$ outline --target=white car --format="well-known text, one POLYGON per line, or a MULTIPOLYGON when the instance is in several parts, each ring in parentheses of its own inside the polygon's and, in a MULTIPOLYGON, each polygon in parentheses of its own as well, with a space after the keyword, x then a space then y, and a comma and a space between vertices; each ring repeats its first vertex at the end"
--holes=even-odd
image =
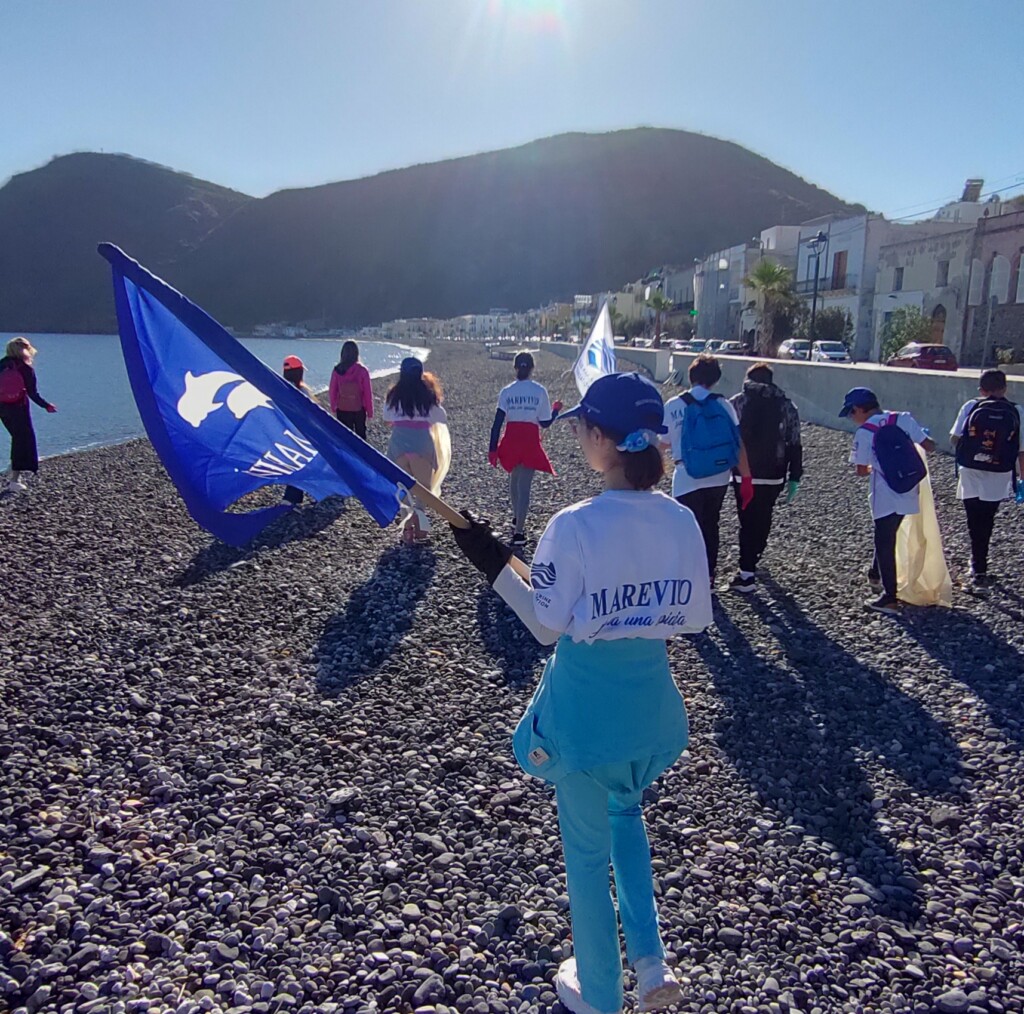
POLYGON ((851 357, 845 345, 836 341, 815 341, 811 348, 810 360, 814 362, 851 362, 851 357))
POLYGON ((779 346, 778 353, 778 359, 804 360, 808 360, 810 355, 810 350, 811 344, 809 340, 803 339, 790 339, 785 341, 779 346))

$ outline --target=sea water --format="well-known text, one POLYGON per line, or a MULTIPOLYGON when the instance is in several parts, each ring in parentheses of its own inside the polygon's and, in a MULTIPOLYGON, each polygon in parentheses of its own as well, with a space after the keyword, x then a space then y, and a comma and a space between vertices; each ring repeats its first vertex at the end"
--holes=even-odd
MULTIPOLYGON (((145 435, 129 383, 117 335, 25 334, 38 352, 35 364, 39 393, 58 408, 58 413, 49 415, 33 404, 32 409, 40 455, 45 457, 93 447, 114 444, 145 435)), ((306 366, 305 380, 316 392, 328 387, 331 371, 340 357, 341 339, 299 339, 245 338, 240 341, 270 368, 280 374, 285 355, 298 355, 306 366)), ((396 372, 403 358, 410 355, 425 356, 426 351, 395 343, 359 342, 360 360, 374 377, 396 372)), ((0 471, 5 470, 8 448, 7 433, 0 426, 0 471)), ((16 334, 0 332, 0 356, 5 345, 16 334)))

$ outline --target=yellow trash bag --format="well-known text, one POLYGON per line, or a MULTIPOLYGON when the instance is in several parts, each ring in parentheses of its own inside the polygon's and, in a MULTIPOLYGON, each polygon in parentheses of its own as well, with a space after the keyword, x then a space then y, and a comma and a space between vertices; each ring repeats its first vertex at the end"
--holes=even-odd
POLYGON ((431 491, 435 496, 439 496, 441 486, 449 471, 451 460, 451 445, 449 429, 445 423, 434 423, 430 428, 430 433, 435 447, 436 467, 432 474, 431 491))
MULTIPOLYGON (((945 559, 929 474, 919 484, 919 513, 905 518, 898 531, 896 550, 897 580, 897 595, 903 601, 918 606, 952 605, 952 583, 945 559)), ((928 465, 925 452, 918 446, 918 452, 928 465)))

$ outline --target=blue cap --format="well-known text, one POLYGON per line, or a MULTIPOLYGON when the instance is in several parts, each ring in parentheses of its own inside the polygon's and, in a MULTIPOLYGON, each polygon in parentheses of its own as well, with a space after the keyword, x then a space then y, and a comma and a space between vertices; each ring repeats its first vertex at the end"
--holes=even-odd
POLYGON ((876 395, 869 388, 858 387, 850 390, 846 393, 843 407, 838 416, 844 418, 849 416, 855 407, 862 407, 878 404, 876 395))
POLYGON ((577 406, 560 414, 558 418, 585 417, 611 434, 627 437, 639 432, 649 431, 655 434, 663 434, 669 432, 664 423, 664 405, 659 391, 652 383, 636 372, 604 375, 592 383, 577 406))
POLYGON ((406 357, 401 361, 400 368, 400 375, 411 377, 418 377, 422 376, 423 370, 423 365, 421 360, 414 357, 406 357))

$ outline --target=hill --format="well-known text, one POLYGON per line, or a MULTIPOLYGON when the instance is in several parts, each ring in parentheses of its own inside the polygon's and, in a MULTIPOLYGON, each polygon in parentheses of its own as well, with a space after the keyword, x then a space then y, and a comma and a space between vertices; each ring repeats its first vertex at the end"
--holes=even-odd
POLYGON ((684 131, 642 128, 598 135, 565 134, 509 149, 387 172, 368 178, 282 192, 257 200, 158 167, 113 156, 72 156, 13 179, 0 193, 0 234, 11 237, 9 189, 32 185, 37 197, 35 223, 43 226, 35 259, 0 262, 0 327, 31 328, 37 319, 70 331, 102 319, 109 328, 112 313, 101 261, 91 252, 97 240, 110 239, 175 284, 225 323, 244 329, 261 322, 319 320, 334 325, 359 325, 404 316, 447 316, 499 306, 521 309, 560 297, 617 286, 659 263, 680 263, 744 239, 772 224, 789 224, 851 208, 836 197, 739 145, 684 131), (79 180, 64 174, 57 187, 53 168, 69 168, 78 159, 79 180), (133 177, 114 187, 106 181, 108 171, 133 177), (10 284, 12 266, 22 272, 20 286, 10 284), (45 295, 51 283, 61 294, 56 303, 45 295), (79 262, 80 255, 97 260, 87 271, 79 262), (55 259, 66 252, 67 278, 55 259))
POLYGON ((123 247, 158 273, 197 245, 212 228, 252 198, 183 173, 124 155, 79 153, 58 157, 39 169, 13 176, 0 191, 0 330, 75 332, 113 330, 114 321, 109 268, 96 253, 97 242, 107 239, 123 247))

